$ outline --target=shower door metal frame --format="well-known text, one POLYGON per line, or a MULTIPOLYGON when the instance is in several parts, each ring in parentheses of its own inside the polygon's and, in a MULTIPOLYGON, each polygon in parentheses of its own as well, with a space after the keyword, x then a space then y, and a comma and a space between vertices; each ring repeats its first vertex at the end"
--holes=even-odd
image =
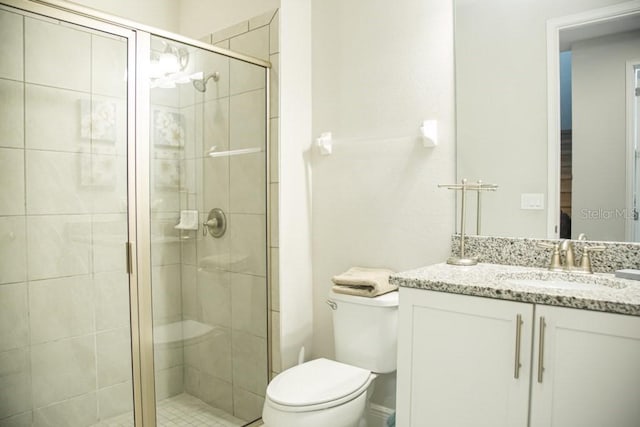
POLYGON ((270 144, 270 62, 234 52, 176 34, 103 13, 89 8, 57 0, 0 0, 1 4, 29 13, 66 22, 102 32, 113 34, 127 39, 127 199, 128 241, 123 243, 126 247, 127 258, 122 260, 127 264, 129 287, 133 401, 135 425, 139 427, 156 427, 156 413, 151 270, 150 199, 150 90, 146 78, 150 60, 149 56, 152 35, 158 36, 265 68, 265 194, 266 200, 265 224, 266 242, 265 246, 267 319, 267 378, 272 373, 271 320, 271 256, 270 251, 271 243, 270 144))

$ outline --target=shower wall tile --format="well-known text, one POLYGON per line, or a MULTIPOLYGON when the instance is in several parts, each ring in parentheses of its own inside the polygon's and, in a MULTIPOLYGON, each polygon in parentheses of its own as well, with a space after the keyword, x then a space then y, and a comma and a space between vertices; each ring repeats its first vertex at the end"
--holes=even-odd
POLYGON ((27 217, 27 237, 28 246, 27 256, 29 268, 28 275, 29 280, 36 280, 68 276, 85 275, 90 273, 91 265, 90 253, 91 219, 90 215, 48 215, 27 217))
POLYGON ((256 90, 238 95, 232 96, 230 102, 230 146, 232 150, 241 148, 264 147, 266 133, 264 93, 264 90, 256 90))
POLYGON ((234 387, 239 387, 256 394, 264 394, 268 380, 266 355, 267 353, 267 346, 266 339, 261 337, 257 337, 247 333, 239 331, 233 331, 232 336, 233 381, 234 387))
POLYGON ((31 352, 31 362, 33 385, 33 395, 34 405, 38 408, 76 396, 90 393, 96 389, 95 352, 95 339, 93 335, 85 336, 51 342, 33 346, 31 352))
POLYGON ((82 121, 82 134, 81 134, 84 142, 89 134, 91 138, 91 152, 95 154, 100 154, 115 155, 125 157, 127 156, 127 99, 95 95, 93 94, 91 104, 91 117, 87 116, 88 111, 88 107, 80 106, 83 110, 81 115, 82 121))
POLYGON ((230 270, 234 272, 252 274, 262 276, 266 276, 266 259, 265 248, 266 242, 265 231, 266 227, 264 215, 231 214, 230 227, 231 253, 242 258, 247 260, 241 264, 230 264, 230 270))
POLYGON ((128 327, 130 322, 129 287, 129 276, 124 272, 109 272, 107 273, 94 273, 95 305, 96 330, 99 331, 121 327, 128 327))
POLYGON ((8 148, 0 148, 0 182, 2 182, 2 186, 0 186, 0 215, 24 215, 25 211, 25 194, 24 171, 24 150, 8 148))
POLYGON ((249 31, 249 21, 243 21, 239 23, 213 33, 211 43, 215 44, 221 41, 240 35, 249 31))
POLYGON ((183 263, 181 269, 181 275, 182 307, 182 311, 183 319, 189 319, 196 320, 198 317, 198 304, 197 281, 197 271, 195 265, 188 265, 183 263))
MULTIPOLYGON (((14 284, 0 285, 0 351, 5 351, 13 349, 22 348, 28 345, 29 341, 29 322, 28 315, 29 314, 27 284, 25 283, 18 283, 14 284)), ((0 364, 0 370, 2 369, 0 364)))
POLYGON ((272 21, 277 10, 278 9, 273 9, 262 14, 249 19, 249 30, 253 30, 270 24, 272 21))
POLYGON ((27 150, 26 159, 26 174, 27 184, 26 193, 27 213, 40 215, 47 214, 75 214, 91 212, 91 208, 93 195, 90 186, 84 182, 90 180, 91 166, 91 156, 87 154, 81 154, 45 151, 27 150))
POLYGON ((266 279, 263 277, 233 273, 231 277, 232 327, 234 331, 242 331, 257 336, 267 338, 266 322, 267 318, 267 294, 266 279))
MULTIPOLYGON (((0 103, 0 146, 4 147, 19 148, 24 148, 24 83, 0 79, 0 99, 2 99, 2 103, 0 103)), ((6 56, 2 56, 3 60, 0 64, 0 68, 7 61, 3 58, 10 58, 6 56)), ((0 33, 4 30, 0 26, 0 33)), ((4 42, 0 37, 0 44, 4 42)))
POLYGON ((202 322, 208 325, 216 327, 217 326, 231 328, 231 302, 230 279, 228 272, 217 270, 198 270, 198 295, 201 305, 200 309, 202 322))
POLYGON ((265 26, 252 30, 240 35, 235 36, 230 39, 230 47, 232 51, 247 55, 267 61, 269 60, 269 28, 265 26))
POLYGON ((181 366, 180 366, 158 371, 156 369, 155 380, 156 401, 159 401, 178 394, 182 393, 184 389, 183 367, 181 366))
POLYGON ((25 84, 25 144, 27 149, 73 152, 83 152, 88 153, 90 149, 90 94, 56 88, 27 84, 25 84))
POLYGON ((279 270, 279 248, 270 247, 271 255, 271 268, 270 272, 271 282, 271 309, 274 310, 279 311, 279 270))
POLYGON ((216 72, 220 73, 217 82, 213 79, 208 81, 205 93, 196 93, 196 102, 209 101, 220 98, 227 97, 229 94, 230 68, 230 61, 234 61, 225 56, 214 54, 207 52, 201 51, 196 58, 196 67, 197 71, 202 71, 205 78, 216 72))
POLYGON ((230 414, 233 413, 233 392, 231 383, 224 381, 205 373, 200 373, 199 385, 200 397, 199 398, 209 405, 219 408, 230 414))
POLYGON ((279 182, 279 138, 279 118, 270 118, 270 164, 270 183, 275 183, 279 182))
POLYGON ((184 363, 185 357, 183 353, 183 347, 181 342, 173 342, 175 343, 155 344, 154 349, 154 366, 155 370, 163 370, 174 367, 183 365, 184 363))
POLYGON ((204 153, 202 147, 202 137, 203 133, 199 125, 202 125, 202 106, 200 103, 197 107, 193 105, 183 106, 179 111, 184 120, 185 143, 183 152, 182 153, 182 159, 193 159, 203 157, 204 153))
POLYGON ((151 213, 151 247, 152 265, 157 266, 175 264, 179 264, 181 260, 180 248, 179 231, 174 228, 179 219, 179 211, 164 213, 151 213))
POLYGON ((230 162, 233 157, 217 157, 213 158, 205 158, 202 160, 203 164, 203 203, 202 210, 204 214, 208 214, 209 211, 214 208, 220 208, 227 214, 229 213, 230 181, 230 162))
POLYGON ((23 348, 0 353, 0 421, 1 426, 5 418, 31 410, 31 379, 29 373, 29 358, 28 349, 23 348))
POLYGON ((263 68, 256 65, 251 64, 238 60, 231 60, 230 65, 230 94, 235 95, 254 90, 265 88, 266 82, 266 74, 263 68))
POLYGON ((271 318, 272 322, 271 326, 272 348, 272 369, 276 374, 282 371, 281 355, 280 344, 280 313, 276 311, 271 311, 271 318))
POLYGON ((195 238, 181 241, 181 259, 183 265, 191 265, 195 266, 197 263, 196 249, 197 245, 197 241, 203 238, 202 233, 202 227, 203 226, 199 225, 199 229, 196 233, 195 238))
POLYGON ((83 425, 88 426, 97 423, 97 401, 95 392, 85 394, 45 407, 41 407, 34 412, 34 427, 74 426, 78 426, 83 425))
POLYGON ((270 29, 269 38, 270 42, 269 47, 270 54, 279 53, 279 9, 275 14, 270 24, 270 29))
POLYGON ((0 284, 26 281, 27 276, 26 253, 26 222, 25 217, 0 217, 0 284))
POLYGON ((91 77, 91 34, 78 30, 69 26, 46 22, 30 18, 25 18, 25 81, 50 86, 88 92, 92 89, 90 85, 91 77))
POLYGON ((113 37, 105 37, 94 34, 92 36, 92 92, 95 94, 107 95, 125 99, 127 92, 127 47, 126 40, 113 37))
POLYGON ((199 370, 217 379, 227 382, 232 382, 232 362, 231 339, 231 330, 226 328, 216 327, 212 333, 210 333, 204 341, 197 344, 195 354, 197 358, 192 366, 197 366, 199 370))
POLYGON ((229 39, 227 39, 215 43, 211 43, 213 44, 217 47, 218 47, 229 50, 229 39))
POLYGON ((126 272, 126 249, 124 243, 128 238, 128 223, 126 214, 101 214, 92 216, 92 241, 93 273, 108 272, 126 272))
POLYGON ((153 318, 157 325, 169 323, 181 320, 182 315, 181 308, 181 301, 180 264, 172 265, 157 266, 152 268, 152 278, 154 286, 152 291, 153 307, 153 318))
POLYGON ((20 414, 4 419, 0 419, 0 427, 33 427, 33 415, 31 411, 29 411, 24 413, 20 414))
POLYGON ((261 416, 264 403, 264 396, 252 393, 239 387, 234 387, 233 391, 234 399, 234 416, 246 421, 250 421, 258 418, 261 416))
POLYGON ((152 110, 154 109, 152 108, 158 106, 178 108, 180 105, 179 91, 173 89, 167 88, 159 88, 158 87, 150 89, 150 98, 152 110))
POLYGON ((181 198, 180 205, 181 209, 195 208, 194 204, 190 201, 196 202, 194 198, 196 194, 201 193, 198 188, 201 181, 197 176, 196 163, 201 163, 201 160, 191 159, 182 159, 180 162, 180 176, 181 198))
POLYGON ((97 374, 97 384, 98 388, 102 388, 125 382, 131 379, 132 364, 131 359, 131 338, 129 328, 121 328, 96 334, 97 374))
POLYGON ((266 213, 265 170, 266 165, 265 152, 252 154, 230 157, 230 213, 262 214, 266 213))
POLYGON ((272 247, 279 247, 279 232, 278 234, 279 226, 279 183, 270 184, 271 203, 270 210, 270 219, 271 241, 270 243, 272 247))
POLYGON ((127 213, 127 158, 123 156, 103 155, 93 154, 91 157, 91 167, 89 176, 84 176, 85 171, 81 169, 80 183, 79 187, 84 192, 89 192, 91 196, 91 211, 97 213, 127 213))
POLYGON ((270 97, 269 101, 270 105, 270 118, 276 117, 280 117, 279 108, 279 54, 275 54, 270 56, 270 60, 272 65, 270 79, 270 97))
POLYGON ((0 57, 4 59, 0 63, 0 77, 18 80, 23 80, 23 20, 22 16, 6 11, 0 11, 0 57))
POLYGON ((209 101, 204 103, 203 114, 201 121, 204 129, 202 155, 209 151, 214 145, 218 151, 228 150, 230 146, 229 142, 230 112, 229 98, 225 97, 215 100, 209 101))
POLYGON ((81 276, 67 277, 56 279, 29 282, 29 301, 31 344, 37 344, 91 333, 95 330, 94 321, 94 303, 93 284, 91 276, 81 276))
POLYGON ((100 420, 102 420, 133 411, 133 394, 132 385, 130 381, 104 388, 98 389, 98 415, 100 420))
MULTIPOLYGON (((209 234, 205 236, 199 236, 197 243, 197 264, 198 270, 207 273, 207 272, 216 273, 223 270, 228 270, 230 262, 237 264, 243 264, 247 258, 240 254, 230 253, 230 243, 229 222, 230 218, 227 214, 227 229, 224 235, 219 238, 215 238, 209 234)), ((207 213, 202 213, 200 217, 200 223, 207 221, 207 213)))

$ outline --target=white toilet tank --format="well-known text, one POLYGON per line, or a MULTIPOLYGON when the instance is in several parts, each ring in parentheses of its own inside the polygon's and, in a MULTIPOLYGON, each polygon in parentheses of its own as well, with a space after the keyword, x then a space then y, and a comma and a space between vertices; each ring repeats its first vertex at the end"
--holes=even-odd
POLYGON ((329 303, 333 309, 333 323, 336 360, 351 365, 357 366, 378 373, 388 373, 396 370, 397 362, 397 329, 398 307, 398 292, 394 291, 374 298, 362 297, 330 292, 329 303))

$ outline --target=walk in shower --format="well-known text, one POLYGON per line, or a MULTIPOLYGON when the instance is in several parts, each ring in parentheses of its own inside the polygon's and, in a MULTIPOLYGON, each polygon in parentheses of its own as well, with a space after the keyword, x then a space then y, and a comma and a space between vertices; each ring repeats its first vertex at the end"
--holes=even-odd
POLYGON ((268 130, 269 63, 82 9, 23 0, 0 1, 0 179, 0 426, 131 426, 178 425, 243 426, 259 418, 269 373, 268 342, 268 130))

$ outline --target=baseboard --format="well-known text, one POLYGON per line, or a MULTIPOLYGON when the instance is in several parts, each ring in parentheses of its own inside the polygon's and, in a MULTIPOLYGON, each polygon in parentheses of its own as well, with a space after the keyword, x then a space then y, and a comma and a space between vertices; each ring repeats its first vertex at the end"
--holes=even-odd
POLYGON ((387 421, 388 417, 392 415, 395 411, 394 409, 385 407, 381 405, 374 404, 370 404, 367 420, 368 424, 368 427, 387 427, 387 421))

